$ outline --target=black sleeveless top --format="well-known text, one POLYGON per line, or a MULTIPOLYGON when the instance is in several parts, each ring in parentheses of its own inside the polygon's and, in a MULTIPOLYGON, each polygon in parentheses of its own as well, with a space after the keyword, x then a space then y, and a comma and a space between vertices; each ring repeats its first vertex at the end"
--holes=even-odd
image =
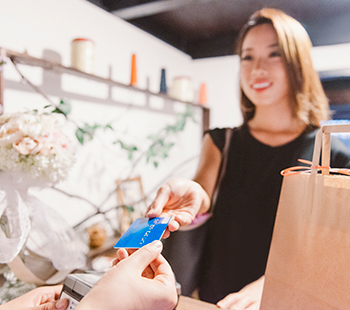
MULTIPOLYGON (((293 166, 302 165, 296 160, 303 159, 312 160, 312 156, 315 136, 317 130, 307 130, 294 140, 282 146, 272 147, 264 144, 255 139, 250 133, 247 126, 243 126, 233 129, 226 172, 220 188, 214 213, 211 222, 211 228, 204 257, 202 276, 199 291, 200 299, 213 303, 217 302, 229 294, 238 291, 248 284, 264 275, 271 240, 282 181, 281 170, 293 166)), ((331 167, 350 167, 350 157, 347 149, 339 140, 332 138, 331 167)), ((215 129, 208 132, 216 146, 222 151, 225 139, 225 129, 215 129)))

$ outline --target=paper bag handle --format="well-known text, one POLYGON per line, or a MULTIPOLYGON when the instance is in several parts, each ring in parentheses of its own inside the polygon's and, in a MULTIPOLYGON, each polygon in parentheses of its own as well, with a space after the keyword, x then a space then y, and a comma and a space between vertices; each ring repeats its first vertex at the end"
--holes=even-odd
MULTIPOLYGON (((330 160, 331 146, 330 142, 331 138, 331 133, 335 133, 350 132, 350 124, 333 124, 331 125, 323 125, 319 130, 316 135, 313 155, 312 164, 313 167, 317 167, 319 165, 319 161, 321 152, 321 147, 323 151, 322 154, 321 164, 322 168, 322 175, 329 175, 330 160)), ((316 168, 311 171, 312 174, 316 174, 318 169, 316 168)))

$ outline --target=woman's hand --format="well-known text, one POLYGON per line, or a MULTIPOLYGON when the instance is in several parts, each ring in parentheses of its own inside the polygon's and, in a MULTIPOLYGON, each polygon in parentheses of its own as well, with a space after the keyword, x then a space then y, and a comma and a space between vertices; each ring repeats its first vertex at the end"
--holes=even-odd
POLYGON ((37 288, 1 306, 0 305, 0 310, 55 310, 66 310, 69 303, 67 299, 58 300, 62 287, 63 286, 48 286, 37 288))
POLYGON ((117 264, 104 274, 102 278, 98 281, 87 295, 81 301, 76 310, 90 310, 103 309, 107 310, 111 309, 134 310, 138 309, 149 310, 169 310, 174 309, 177 301, 177 296, 174 276, 171 267, 160 253, 162 249, 162 244, 159 240, 154 242, 143 247, 128 257, 127 251, 123 251, 124 259, 117 261, 117 264))
POLYGON ((238 292, 227 295, 226 297, 217 303, 218 308, 229 309, 242 310, 246 309, 253 310, 259 310, 262 294, 264 282, 265 277, 264 276, 246 286, 238 292))
POLYGON ((155 199, 149 207, 148 209, 147 216, 151 218, 158 216, 172 216, 173 220, 169 224, 167 230, 162 238, 168 237, 170 231, 175 231, 181 226, 189 225, 193 220, 197 214, 209 206, 210 201, 208 196, 200 184, 194 181, 182 178, 174 178, 159 188, 155 199))

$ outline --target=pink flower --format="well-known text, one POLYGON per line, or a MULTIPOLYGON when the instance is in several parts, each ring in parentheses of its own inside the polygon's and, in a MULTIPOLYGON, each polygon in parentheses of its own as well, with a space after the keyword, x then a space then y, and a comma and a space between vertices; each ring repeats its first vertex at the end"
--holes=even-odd
POLYGON ((54 142, 49 136, 45 135, 43 136, 42 136, 38 139, 40 144, 42 145, 42 148, 40 150, 40 155, 47 156, 48 156, 55 153, 55 146, 54 142))
POLYGON ((57 146, 64 149, 68 149, 69 145, 69 139, 60 131, 53 133, 53 138, 57 146))
POLYGON ((24 155, 35 154, 39 153, 42 147, 42 145, 40 142, 29 137, 25 137, 13 143, 13 148, 17 150, 20 154, 24 155))
POLYGON ((0 127, 0 147, 3 146, 5 146, 13 143, 22 137, 22 133, 18 128, 14 127, 7 126, 7 124, 5 124, 0 127))

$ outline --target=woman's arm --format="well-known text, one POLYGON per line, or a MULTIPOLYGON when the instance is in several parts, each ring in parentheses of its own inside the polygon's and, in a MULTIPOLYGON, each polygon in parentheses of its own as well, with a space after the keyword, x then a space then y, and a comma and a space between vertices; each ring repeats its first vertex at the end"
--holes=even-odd
POLYGON ((210 135, 206 134, 203 139, 203 145, 197 171, 193 180, 201 185, 203 189, 204 189, 208 196, 208 200, 204 201, 201 209, 199 213, 207 212, 210 206, 210 202, 213 192, 217 178, 221 161, 221 152, 214 143, 210 135))

